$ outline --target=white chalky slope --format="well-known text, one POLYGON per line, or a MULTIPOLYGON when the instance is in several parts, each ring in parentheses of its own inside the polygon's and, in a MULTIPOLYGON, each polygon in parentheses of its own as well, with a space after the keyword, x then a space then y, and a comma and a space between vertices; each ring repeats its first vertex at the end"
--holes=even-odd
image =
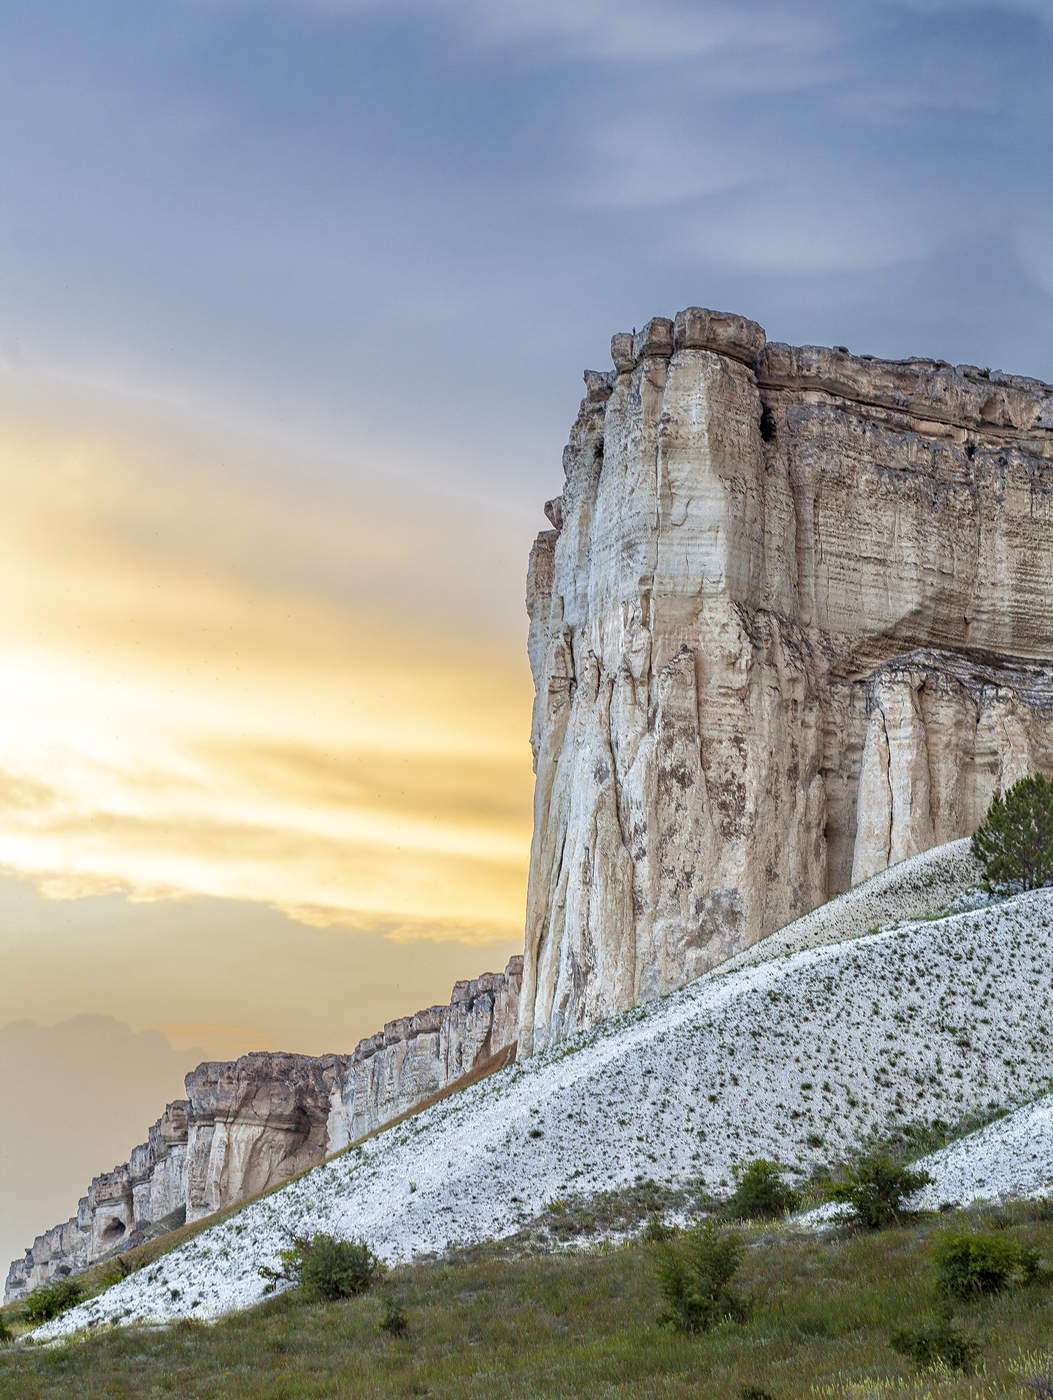
MULTIPOLYGON (((257 1202, 37 1333, 49 1337, 109 1320, 208 1318, 254 1303, 264 1295, 259 1265, 274 1266, 291 1237, 321 1231, 364 1239, 389 1261, 512 1233, 559 1195, 628 1185, 641 1176, 672 1181, 699 1174, 718 1192, 737 1162, 764 1155, 796 1170, 836 1160, 872 1130, 937 1118, 951 1121, 972 1110, 1023 1104, 1048 1089, 1053 1071, 1053 895, 1049 889, 931 922, 905 924, 839 943, 810 948, 730 972, 718 971, 671 995, 604 1024, 588 1036, 510 1068, 436 1105, 257 1202)), ((986 1195, 1002 1190, 995 1133, 983 1173, 986 1195)), ((978 1181, 948 1166, 946 1180, 978 1181)), ((944 1200, 950 1187, 942 1182, 933 1190, 944 1200)))

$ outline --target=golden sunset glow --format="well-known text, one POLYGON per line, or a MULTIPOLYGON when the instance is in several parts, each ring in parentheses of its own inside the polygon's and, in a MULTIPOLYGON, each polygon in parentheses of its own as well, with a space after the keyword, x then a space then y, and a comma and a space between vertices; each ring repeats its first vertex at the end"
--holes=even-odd
POLYGON ((345 924, 402 938, 450 938, 482 944, 513 938, 521 929, 530 825, 529 684, 518 635, 490 645, 458 617, 450 559, 441 552, 458 527, 420 501, 394 516, 354 489, 296 503, 242 464, 207 474, 191 460, 107 434, 8 424, 0 430, 0 475, 6 505, 0 522, 0 703, 0 865, 57 899, 118 890, 142 900, 201 894, 271 905, 311 925, 345 924), (416 568, 434 571, 433 609, 406 622, 405 575, 416 568))

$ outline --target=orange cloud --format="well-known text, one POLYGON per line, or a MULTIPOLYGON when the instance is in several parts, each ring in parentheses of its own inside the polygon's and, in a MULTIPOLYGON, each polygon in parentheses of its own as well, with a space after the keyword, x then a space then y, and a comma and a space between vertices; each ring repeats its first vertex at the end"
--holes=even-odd
POLYGON ((521 929, 530 815, 529 682, 518 638, 486 631, 464 611, 471 592, 471 513, 424 499, 385 504, 348 488, 318 488, 305 505, 272 475, 235 462, 221 470, 102 434, 0 424, 0 587, 6 599, 0 630, 0 866, 33 879, 53 899, 119 889, 138 899, 201 895, 269 904, 311 924, 397 929, 401 936, 505 943, 521 929))

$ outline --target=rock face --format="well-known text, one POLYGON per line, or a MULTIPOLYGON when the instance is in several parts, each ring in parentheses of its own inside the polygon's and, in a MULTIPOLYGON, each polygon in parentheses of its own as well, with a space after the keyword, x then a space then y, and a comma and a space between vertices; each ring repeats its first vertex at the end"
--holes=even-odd
POLYGON ((348 1144, 341 1112, 340 1090, 351 1056, 312 1057, 277 1053, 253 1053, 231 1064, 210 1062, 201 1064, 185 1079, 189 1102, 185 1181, 186 1220, 193 1221, 289 1178, 348 1144))
POLYGON ((544 509, 553 528, 537 536, 528 571, 529 649, 536 690, 532 737, 537 777, 519 1042, 521 1056, 690 979, 893 861, 972 832, 994 793, 1028 770, 1053 771, 1053 385, 932 360, 879 361, 835 349, 767 344, 760 325, 695 307, 612 340, 613 371, 586 373, 586 393, 564 454, 565 490, 544 509))
POLYGON ((360 1042, 352 1054, 317 1057, 269 1052, 249 1054, 232 1063, 205 1062, 185 1077, 187 1099, 171 1102, 126 1163, 94 1179, 75 1216, 38 1237, 23 1258, 11 1263, 4 1300, 13 1301, 57 1276, 66 1276, 157 1233, 200 1218, 275 1185, 317 1163, 470 1074, 483 1072, 514 1053, 523 958, 513 957, 504 972, 456 983, 450 1005, 434 1007, 386 1025, 383 1032, 360 1042))
POLYGON ((433 1007, 386 1024, 383 1031, 359 1043, 343 1082, 344 1118, 350 1140, 361 1138, 471 1073, 485 1068, 515 1044, 518 1025, 518 1004, 523 964, 522 956, 514 956, 504 972, 454 984, 450 1005, 433 1007))

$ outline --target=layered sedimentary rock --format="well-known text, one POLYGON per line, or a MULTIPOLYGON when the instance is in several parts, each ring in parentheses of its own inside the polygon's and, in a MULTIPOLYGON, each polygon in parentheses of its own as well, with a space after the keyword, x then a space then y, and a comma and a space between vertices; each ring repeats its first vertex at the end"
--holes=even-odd
POLYGON ((565 489, 544 508, 552 527, 537 537, 529 569, 530 656, 536 691, 532 738, 537 776, 519 1042, 521 1055, 684 982, 889 863, 972 831, 994 793, 1028 770, 1053 771, 1053 388, 1039 381, 929 360, 885 362, 828 349, 769 344, 756 323, 695 307, 612 340, 613 371, 586 373, 586 394, 564 455, 565 489))
POLYGON ((316 1057, 268 1052, 249 1054, 234 1062, 204 1062, 185 1077, 187 1099, 171 1102, 127 1162, 95 1178, 72 1219, 38 1236, 23 1258, 11 1263, 4 1299, 11 1302, 56 1276, 65 1276, 142 1241, 148 1234, 200 1218, 288 1179, 469 1075, 483 1072, 514 1053, 523 959, 514 956, 504 972, 455 983, 451 1002, 387 1024, 380 1034, 362 1040, 352 1054, 316 1057))
POLYGON ((187 1099, 171 1102, 149 1132, 147 1141, 133 1149, 128 1162, 94 1178, 74 1217, 37 1238, 22 1260, 15 1260, 8 1274, 5 1296, 9 1301, 58 1275, 65 1275, 141 1242, 160 1223, 172 1229, 284 1180, 346 1144, 339 1094, 351 1057, 315 1057, 266 1053, 247 1055, 232 1063, 203 1063, 185 1077, 187 1099))
POLYGON ((456 982, 449 1005, 433 1007, 386 1024, 383 1031, 359 1043, 343 1084, 344 1115, 349 1139, 357 1139, 401 1115, 462 1078, 488 1066, 515 1044, 518 1026, 518 1005, 523 963, 521 956, 511 958, 504 973, 487 973, 474 980, 456 982))
POLYGON ((190 1106, 184 1180, 186 1220, 193 1221, 287 1179, 348 1144, 339 1091, 352 1057, 331 1055, 322 1057, 260 1052, 244 1056, 232 1064, 209 1062, 200 1065, 185 1079, 190 1106))

